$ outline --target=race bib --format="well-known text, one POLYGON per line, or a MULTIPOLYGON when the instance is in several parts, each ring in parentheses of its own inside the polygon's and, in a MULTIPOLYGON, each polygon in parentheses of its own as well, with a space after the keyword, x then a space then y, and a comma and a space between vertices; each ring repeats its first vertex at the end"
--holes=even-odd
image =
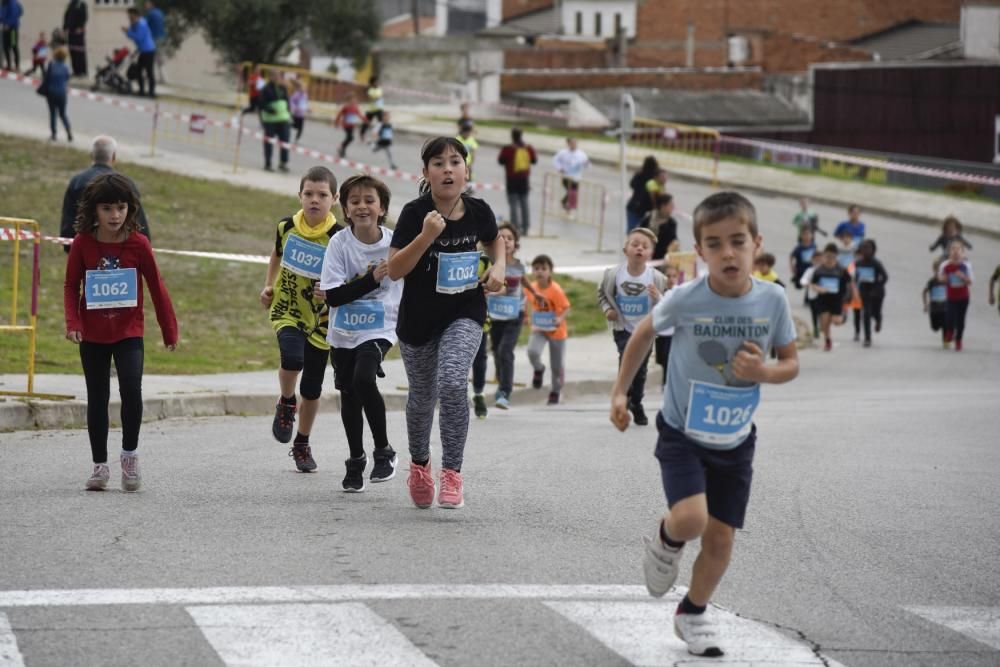
POLYGON ((322 245, 308 241, 294 234, 290 234, 287 238, 282 254, 281 266, 300 276, 312 279, 319 279, 326 248, 322 245))
POLYGON ((533 311, 531 318, 532 326, 536 329, 543 331, 554 331, 558 328, 557 319, 557 314, 553 311, 533 311))
POLYGON ((835 277, 821 277, 818 282, 819 286, 825 289, 830 293, 839 293, 840 287, 840 280, 835 277))
POLYGON ((859 283, 874 283, 876 278, 875 273, 875 267, 856 267, 856 276, 859 283))
POLYGON ((930 290, 930 300, 933 302, 945 302, 947 299, 947 288, 943 285, 934 285, 930 290))
POLYGON ((854 250, 848 250, 846 251, 841 251, 838 255, 838 264, 843 268, 847 268, 854 260, 854 250))
POLYGON ((489 317, 495 320, 511 320, 516 319, 520 312, 520 298, 516 296, 487 296, 487 309, 489 317))
POLYGON ((684 429, 685 433, 694 439, 707 444, 728 445, 740 442, 750 433, 754 414, 759 404, 760 396, 759 384, 752 387, 731 387, 691 380, 687 417, 684 429))
POLYGON ((360 116, 354 113, 349 113, 344 116, 343 122, 345 126, 353 126, 361 123, 361 119, 360 116))
POLYGON ((815 248, 805 248, 800 251, 800 257, 802 263, 806 263, 810 262, 812 258, 815 253, 815 248))
POLYGON ((455 253, 439 253, 438 258, 438 267, 436 291, 445 294, 455 294, 476 288, 478 284, 477 268, 481 253, 477 251, 455 253))
POLYGON ((351 333, 385 329, 385 314, 383 301, 378 300, 366 299, 352 302, 337 307, 333 326, 336 331, 351 333))
POLYGON ((97 309, 136 307, 138 294, 137 279, 137 273, 135 268, 107 270, 87 270, 85 276, 85 294, 86 306, 88 310, 97 309))
POLYGON ((962 287, 966 284, 962 280, 960 276, 955 273, 949 273, 948 276, 948 284, 952 287, 962 287))
POLYGON ((624 316, 629 319, 635 319, 644 317, 650 310, 650 298, 645 294, 634 296, 618 295, 616 296, 616 302, 619 309, 624 316))

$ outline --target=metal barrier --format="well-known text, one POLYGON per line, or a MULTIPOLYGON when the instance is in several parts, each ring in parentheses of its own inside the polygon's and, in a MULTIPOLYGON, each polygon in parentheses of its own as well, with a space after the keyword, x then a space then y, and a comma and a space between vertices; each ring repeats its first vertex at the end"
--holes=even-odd
POLYGON ((34 393, 34 379, 37 327, 38 297, 40 277, 40 250, 41 236, 38 222, 34 220, 0 217, 0 239, 11 239, 13 246, 13 261, 11 279, 11 291, 10 320, 8 324, 0 324, 0 333, 28 333, 28 347, 27 392, 0 391, 0 395, 50 399, 70 399, 74 396, 34 393), (32 249, 31 305, 27 324, 18 324, 18 302, 21 244, 22 240, 32 241, 32 249), (30 232, 23 230, 24 226, 30 228, 30 232))
POLYGON ((233 155, 233 172, 237 171, 241 146, 242 128, 241 116, 238 111, 235 117, 229 118, 217 107, 175 101, 167 102, 158 101, 155 106, 151 136, 150 155, 155 155, 155 149, 158 139, 208 147, 222 153, 233 155))
POLYGON ((671 166, 710 174, 713 186, 718 186, 718 167, 720 144, 720 133, 714 129, 668 122, 645 118, 636 118, 627 143, 627 156, 630 160, 641 161, 646 155, 654 154, 662 168, 671 166))
POLYGON ((561 174, 549 171, 544 177, 541 213, 539 227, 539 237, 545 237, 545 222, 548 217, 572 223, 595 227, 597 231, 596 252, 603 252, 604 221, 608 200, 606 188, 600 184, 583 180, 575 182, 563 178, 561 174))

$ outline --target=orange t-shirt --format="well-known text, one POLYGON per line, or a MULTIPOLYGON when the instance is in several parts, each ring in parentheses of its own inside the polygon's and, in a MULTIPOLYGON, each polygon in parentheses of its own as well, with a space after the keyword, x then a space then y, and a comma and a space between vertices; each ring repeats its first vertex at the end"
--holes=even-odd
MULTIPOLYGON (((557 282, 551 279, 547 288, 541 288, 535 283, 529 283, 547 303, 544 309, 539 306, 531 292, 526 291, 525 295, 534 310, 541 312, 554 311, 559 317, 570 308, 570 303, 564 292, 557 282)), ((568 328, 564 319, 554 331, 542 331, 532 327, 533 331, 539 330, 552 340, 565 340, 568 336, 568 328)))

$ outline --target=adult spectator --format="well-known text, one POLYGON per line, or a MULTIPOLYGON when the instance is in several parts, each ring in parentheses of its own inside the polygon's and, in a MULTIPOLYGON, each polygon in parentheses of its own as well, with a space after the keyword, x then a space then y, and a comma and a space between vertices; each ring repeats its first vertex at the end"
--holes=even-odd
POLYGON ((511 222, 517 229, 521 236, 527 236, 530 224, 529 209, 529 198, 531 165, 537 163, 537 154, 532 146, 524 142, 522 130, 516 127, 511 129, 511 143, 503 147, 498 156, 498 163, 505 167, 507 200, 509 205, 511 222))
POLYGON ((19 0, 1 0, 0 5, 0 26, 2 26, 2 43, 5 61, 7 70, 16 72, 20 71, 20 63, 18 39, 21 17, 23 13, 23 8, 19 0))
POLYGON ((280 151, 279 170, 285 172, 289 171, 288 163, 289 159, 288 141, 290 141, 291 117, 287 90, 280 80, 280 72, 274 68, 268 71, 268 82, 262 90, 259 97, 260 118, 263 125, 266 138, 264 146, 265 171, 272 171, 272 162, 273 146, 270 139, 277 139, 280 143, 280 151))
POLYGON ((54 52, 54 60, 44 71, 39 91, 46 99, 48 107, 52 142, 57 140, 57 115, 61 120, 67 135, 67 140, 72 142, 73 138, 66 111, 68 94, 68 84, 70 77, 70 72, 65 63, 67 56, 66 49, 61 47, 54 52))
POLYGON ((158 71, 160 84, 164 82, 162 67, 163 53, 163 45, 166 35, 165 16, 162 10, 156 6, 152 0, 145 1, 145 12, 144 17, 150 30, 156 49, 156 55, 155 60, 158 71))
POLYGON ((139 55, 138 59, 139 73, 139 96, 145 95, 146 81, 149 86, 149 97, 155 98, 155 74, 154 70, 156 54, 156 46, 149 26, 136 7, 132 7, 126 10, 130 24, 127 28, 123 26, 122 30, 135 44, 139 55))
POLYGON ((86 26, 88 19, 88 11, 84 0, 70 0, 64 15, 63 28, 68 41, 73 77, 87 77, 86 30, 86 26))
MULTIPOLYGON (((79 199, 85 188, 95 176, 115 171, 114 166, 116 161, 117 143, 111 136, 102 135, 95 138, 91 150, 92 165, 87 169, 73 176, 68 185, 64 197, 60 228, 60 236, 69 239, 74 238, 76 233, 73 227, 76 219, 79 199)), ((145 236, 151 240, 148 224, 144 208, 140 208, 138 215, 138 222, 140 230, 145 236)), ((69 253, 69 245, 64 245, 64 250, 69 253)), ((138 192, 133 181, 132 186, 138 192)))
POLYGON ((583 150, 578 147, 577 140, 569 136, 566 140, 568 146, 557 152, 553 158, 553 164, 562 177, 562 183, 565 189, 565 194, 561 201, 561 205, 567 212, 572 213, 577 209, 577 193, 583 172, 590 164, 589 158, 583 150))
POLYGON ((629 231, 639 226, 640 222, 649 212, 654 207, 646 187, 648 181, 656 176, 660 168, 655 157, 651 155, 645 158, 641 168, 632 177, 629 184, 632 191, 631 195, 626 205, 627 227, 629 231))

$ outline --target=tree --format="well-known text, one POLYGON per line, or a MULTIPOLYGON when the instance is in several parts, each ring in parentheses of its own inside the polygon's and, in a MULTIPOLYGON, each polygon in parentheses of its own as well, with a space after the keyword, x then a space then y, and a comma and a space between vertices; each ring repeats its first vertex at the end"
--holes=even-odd
POLYGON ((183 0, 160 0, 157 4, 168 17, 175 13, 178 26, 185 25, 202 29, 209 44, 231 65, 246 61, 267 63, 274 62, 293 40, 311 39, 329 54, 348 57, 360 61, 366 56, 380 31, 381 21, 374 2, 367 0, 320 0, 316 3, 305 0, 183 0))

